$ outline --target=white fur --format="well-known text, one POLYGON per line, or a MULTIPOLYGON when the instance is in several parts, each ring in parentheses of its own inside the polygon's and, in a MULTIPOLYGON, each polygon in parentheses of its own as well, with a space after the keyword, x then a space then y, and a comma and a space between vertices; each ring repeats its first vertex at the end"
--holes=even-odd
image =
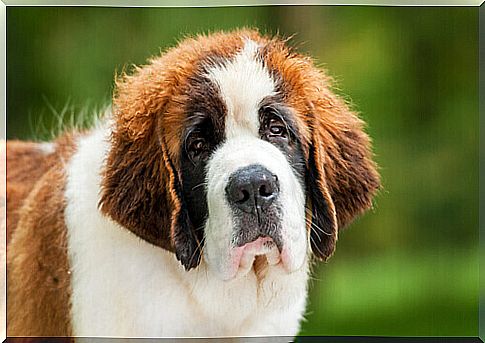
POLYGON ((257 45, 254 41, 247 40, 243 49, 230 63, 210 69, 207 76, 218 86, 227 109, 225 128, 226 141, 215 152, 208 163, 207 183, 208 187, 208 204, 209 214, 205 229, 205 246, 204 255, 209 265, 225 280, 246 273, 250 268, 238 269, 238 263, 234 263, 236 251, 234 243, 234 234, 232 212, 225 196, 225 188, 231 174, 240 168, 254 164, 261 164, 278 177, 280 184, 280 193, 279 200, 282 205, 282 234, 284 246, 282 256, 287 270, 291 272, 303 267, 306 260, 307 248, 307 239, 305 221, 305 196, 303 187, 298 181, 288 161, 281 151, 273 145, 261 139, 259 132, 259 109, 262 99, 275 94, 274 82, 262 63, 256 59, 257 45))
MULTIPOLYGON (((72 306, 71 310, 73 331, 76 336, 145 337, 198 337, 276 335, 293 336, 297 334, 304 311, 307 288, 307 264, 291 273, 287 273, 280 265, 270 268, 265 278, 259 282, 253 271, 229 281, 222 281, 204 261, 196 269, 186 272, 173 254, 149 244, 101 214, 98 208, 102 167, 109 147, 109 129, 102 126, 78 141, 78 150, 67 165, 66 204, 65 216, 68 232, 68 249, 71 268, 72 306)), ((271 146, 261 145, 262 149, 271 149, 271 146)), ((275 156, 275 164, 280 157, 275 156)))

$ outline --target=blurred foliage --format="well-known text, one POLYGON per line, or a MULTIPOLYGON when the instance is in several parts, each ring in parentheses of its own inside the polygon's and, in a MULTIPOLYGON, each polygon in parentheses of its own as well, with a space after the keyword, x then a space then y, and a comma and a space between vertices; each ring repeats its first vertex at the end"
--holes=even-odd
POLYGON ((338 89, 368 123, 368 130, 374 141, 376 158, 381 168, 384 187, 375 203, 375 208, 341 233, 337 251, 329 263, 315 266, 315 278, 311 285, 307 318, 300 333, 307 335, 478 335, 478 8, 384 7, 262 6, 257 7, 207 8, 26 8, 7 8, 7 134, 9 138, 46 138, 58 120, 56 114, 69 111, 74 116, 85 108, 99 108, 109 102, 115 73, 145 62, 147 58, 174 44, 186 34, 247 26, 258 27, 264 32, 295 35, 292 42, 301 51, 309 54, 335 78, 338 89))

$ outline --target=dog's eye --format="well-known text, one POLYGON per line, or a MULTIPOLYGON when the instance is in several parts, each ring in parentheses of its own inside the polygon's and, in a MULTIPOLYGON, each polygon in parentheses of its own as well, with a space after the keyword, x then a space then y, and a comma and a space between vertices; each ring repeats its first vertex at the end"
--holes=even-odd
POLYGON ((280 136, 284 134, 286 129, 284 125, 280 125, 276 124, 272 125, 270 124, 269 130, 271 134, 272 135, 276 136, 280 136))
POLYGON ((209 151, 208 143, 205 138, 199 137, 189 137, 186 147, 186 150, 192 162, 196 163, 197 162, 205 159, 208 155, 208 149, 209 151))
POLYGON ((204 152, 205 151, 207 146, 206 142, 204 138, 197 138, 193 140, 192 141, 189 146, 189 150, 192 154, 193 156, 197 156, 204 152))
POLYGON ((286 138, 288 134, 287 127, 283 121, 282 123, 282 120, 278 118, 272 118, 267 122, 266 129, 266 134, 267 138, 278 137, 286 138))

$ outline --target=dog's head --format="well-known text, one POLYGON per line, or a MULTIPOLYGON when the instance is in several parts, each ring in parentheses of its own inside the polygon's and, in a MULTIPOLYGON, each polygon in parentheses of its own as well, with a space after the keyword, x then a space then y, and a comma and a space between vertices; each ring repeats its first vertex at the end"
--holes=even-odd
POLYGON ((379 177, 371 155, 369 138, 363 131, 363 123, 329 88, 329 79, 315 67, 310 59, 294 52, 280 39, 263 37, 254 31, 244 30, 227 34, 220 33, 188 39, 133 73, 118 80, 113 103, 114 126, 102 184, 101 208, 104 213, 148 242, 174 252, 186 269, 197 267, 203 255, 205 262, 225 280, 250 270, 256 255, 265 255, 269 264, 281 264, 289 272, 302 267, 310 249, 316 257, 326 261, 334 252, 339 229, 345 226, 356 216, 371 206, 371 200, 379 186, 379 177))

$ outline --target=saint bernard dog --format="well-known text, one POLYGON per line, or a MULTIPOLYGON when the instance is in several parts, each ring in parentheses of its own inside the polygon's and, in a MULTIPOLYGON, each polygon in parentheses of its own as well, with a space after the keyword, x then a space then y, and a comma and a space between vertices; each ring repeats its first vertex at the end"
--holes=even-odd
POLYGON ((108 113, 90 130, 70 130, 51 143, 7 142, 7 206, 8 246, 7 335, 12 336, 208 337, 220 336, 295 336, 305 313, 310 264, 314 260, 326 260, 334 253, 339 231, 372 205, 372 199, 381 184, 363 122, 331 89, 331 79, 315 67, 311 59, 293 51, 282 38, 264 36, 253 30, 244 29, 226 33, 221 32, 189 38, 131 73, 117 78, 112 104, 108 113))

